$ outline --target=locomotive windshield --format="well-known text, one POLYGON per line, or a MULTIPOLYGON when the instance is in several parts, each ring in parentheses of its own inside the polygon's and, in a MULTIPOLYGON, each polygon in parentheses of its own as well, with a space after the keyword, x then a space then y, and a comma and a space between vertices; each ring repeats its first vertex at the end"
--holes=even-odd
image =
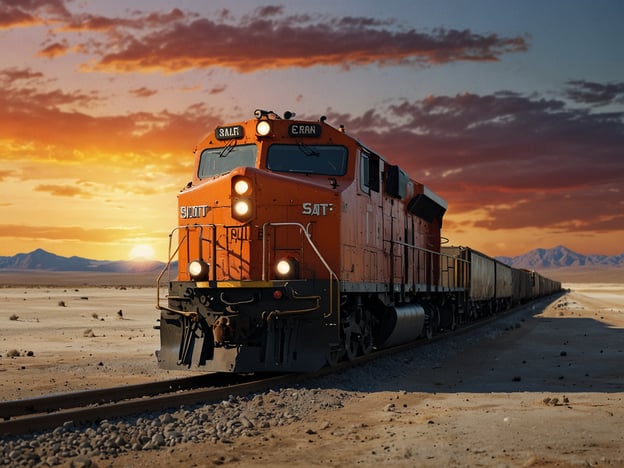
POLYGON ((288 145, 274 144, 269 147, 267 157, 267 168, 274 171, 281 172, 292 172, 333 176, 341 176, 345 174, 347 170, 348 152, 346 147, 335 145, 288 145))
POLYGON ((257 149, 255 145, 242 145, 238 146, 233 144, 224 147, 204 149, 201 154, 198 175, 200 179, 226 173, 238 167, 255 167, 256 161, 257 149))

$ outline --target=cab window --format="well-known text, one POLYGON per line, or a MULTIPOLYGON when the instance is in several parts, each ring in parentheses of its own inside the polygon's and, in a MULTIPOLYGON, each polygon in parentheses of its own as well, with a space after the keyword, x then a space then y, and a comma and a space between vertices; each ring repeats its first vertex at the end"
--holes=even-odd
POLYGON ((229 172, 238 167, 255 167, 256 161, 257 149, 255 145, 230 145, 222 147, 204 149, 201 154, 199 165, 198 176, 200 179, 222 174, 229 172))
POLYGON ((369 194, 370 191, 379 192, 380 188, 380 160, 376 155, 367 153, 363 151, 360 155, 360 187, 363 192, 369 194))
POLYGON ((281 172, 313 174, 332 176, 341 176, 345 174, 347 170, 348 160, 348 151, 346 147, 337 145, 308 145, 274 144, 269 147, 267 155, 267 168, 272 171, 281 172))

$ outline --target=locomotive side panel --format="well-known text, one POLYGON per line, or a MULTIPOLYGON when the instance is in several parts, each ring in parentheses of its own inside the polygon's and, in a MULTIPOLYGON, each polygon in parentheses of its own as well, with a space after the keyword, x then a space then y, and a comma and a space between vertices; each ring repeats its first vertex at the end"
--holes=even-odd
POLYGON ((354 291, 382 292, 403 294, 407 291, 428 291, 439 285, 439 259, 441 220, 446 208, 446 202, 422 185, 410 180, 404 172, 396 166, 389 165, 378 156, 367 150, 361 150, 357 160, 356 180, 351 187, 343 191, 341 230, 343 261, 342 277, 354 291))
POLYGON ((344 284, 343 289, 348 291, 377 292, 384 291, 388 281, 390 269, 387 260, 388 255, 384 245, 384 228, 385 220, 383 210, 384 206, 382 194, 380 188, 383 163, 378 157, 369 153, 365 153, 358 149, 353 160, 355 167, 356 178, 354 182, 342 192, 340 232, 341 233, 342 261, 341 277, 344 284), (371 163, 374 157, 375 164, 371 163))

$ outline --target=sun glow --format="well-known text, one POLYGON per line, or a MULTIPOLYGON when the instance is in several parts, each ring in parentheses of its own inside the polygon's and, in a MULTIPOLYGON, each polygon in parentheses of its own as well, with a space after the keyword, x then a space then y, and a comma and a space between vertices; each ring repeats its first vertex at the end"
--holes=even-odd
POLYGON ((140 260, 153 259, 155 255, 154 249, 150 245, 144 244, 136 244, 131 250, 128 257, 132 260, 140 260))

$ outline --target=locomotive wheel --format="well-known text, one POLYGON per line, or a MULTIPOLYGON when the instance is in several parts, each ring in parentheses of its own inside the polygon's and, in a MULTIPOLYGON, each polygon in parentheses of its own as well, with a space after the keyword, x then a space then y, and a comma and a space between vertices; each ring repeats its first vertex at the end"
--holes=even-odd
POLYGON ((373 322, 372 315, 368 309, 365 309, 362 314, 360 327, 361 329, 361 350, 364 355, 371 353, 373 349, 373 338, 372 334, 373 328, 373 322))
POLYGON ((451 313, 451 322, 449 327, 451 331, 455 331, 457 328, 457 314, 455 309, 453 309, 451 313))
POLYGON ((361 330, 355 313, 350 313, 348 319, 348 324, 344 327, 345 343, 345 348, 346 356, 349 361, 353 361, 358 356, 360 348, 360 342, 361 330))
POLYGON ((344 349, 339 346, 331 345, 330 346, 326 356, 328 367, 335 367, 340 361, 344 355, 344 349))
POLYGON ((426 340, 431 340, 433 337, 433 325, 431 321, 431 318, 427 318, 423 331, 424 336, 426 340))
POLYGON ((372 315, 369 310, 358 308, 358 310, 349 314, 347 323, 344 328, 345 346, 346 357, 351 361, 361 354, 369 354, 373 349, 373 322, 372 315))

